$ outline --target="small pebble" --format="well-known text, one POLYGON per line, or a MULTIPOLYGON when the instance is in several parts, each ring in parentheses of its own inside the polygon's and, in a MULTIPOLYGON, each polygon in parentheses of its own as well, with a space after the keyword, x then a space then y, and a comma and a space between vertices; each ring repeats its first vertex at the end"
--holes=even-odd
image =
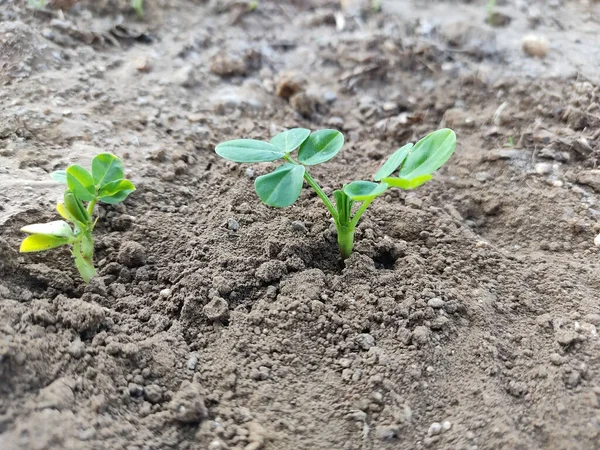
POLYGON ((584 316, 584 321, 594 325, 600 325, 600 314, 591 313, 584 316))
POLYGON ((70 345, 67 351, 72 357, 77 359, 84 355, 85 349, 85 344, 80 340, 78 339, 73 342, 70 345))
POLYGON ((445 303, 441 298, 437 297, 435 298, 433 298, 428 301, 428 306, 430 306, 432 308, 437 309, 442 308, 445 304, 445 303))
POLYGON ((141 386, 137 384, 133 383, 129 383, 128 388, 129 392, 132 397, 141 397, 144 393, 144 388, 141 386))
POLYGON ((446 420, 444 421, 443 421, 441 425, 442 427, 442 431, 445 432, 451 429, 452 428, 452 424, 450 421, 446 420))
POLYGON ((412 342, 419 347, 423 347, 429 343, 430 335, 431 333, 429 328, 425 326, 416 326, 412 334, 412 342))
POLYGON ((375 403, 380 404, 383 402, 383 395, 379 392, 374 392, 371 396, 372 399, 375 403))
POLYGON ((394 426, 378 426, 376 429, 376 435, 377 439, 384 441, 389 441, 397 437, 398 433, 398 428, 394 426))
POLYGON ((595 246, 600 247, 600 234, 599 234, 595 237, 594 242, 595 246))
POLYGON ((538 174, 542 175, 547 174, 551 174, 553 170, 552 164, 548 163, 537 163, 535 166, 535 170, 538 174))
POLYGON ((234 231, 238 231, 239 227, 239 222, 233 218, 229 218, 227 221, 227 225, 228 229, 234 231))
POLYGON ((190 370, 195 370, 198 360, 199 359, 195 356, 192 356, 187 362, 187 368, 190 370))
POLYGON ((224 450, 228 448, 225 443, 224 444, 221 440, 217 439, 218 440, 213 440, 209 445, 208 449, 211 450, 224 450))
POLYGON ((151 71, 152 67, 151 63, 148 57, 146 56, 141 56, 136 59, 135 64, 135 68, 140 72, 147 73, 151 71))
POLYGON ((154 384, 150 384, 144 388, 144 398, 149 402, 153 404, 158 403, 162 401, 162 389, 158 385, 154 384))
POLYGON ((374 346, 375 344, 375 340, 373 336, 369 334, 364 333, 362 334, 357 335, 355 339, 357 344, 364 350, 368 350, 374 346))
POLYGON ((287 272, 287 268, 284 262, 277 260, 271 260, 273 261, 268 261, 262 264, 259 267, 256 272, 256 278, 266 283, 270 283, 279 279, 287 272))
POLYGON ((334 92, 330 91, 326 91, 323 96, 323 100, 324 99, 326 103, 332 104, 333 103, 337 100, 337 96, 334 92))
POLYGON ((523 39, 522 43, 522 47, 525 52, 530 56, 542 58, 546 57, 549 51, 550 47, 549 41, 545 38, 540 36, 532 35, 528 35, 523 39))
POLYGON ((563 365, 566 359, 560 355, 556 353, 554 353, 550 355, 550 362, 555 365, 558 366, 563 365))
POLYGON ((227 301, 220 297, 216 296, 206 305, 204 306, 203 311, 206 316, 209 320, 218 320, 223 319, 227 317, 229 312, 229 306, 227 301))
POLYGON ((433 436, 440 434, 442 431, 442 424, 438 423, 439 422, 435 422, 431 424, 428 430, 428 435, 433 436))
POLYGON ((161 298, 168 298, 171 294, 171 289, 166 288, 162 290, 161 290, 159 294, 161 298))
POLYGON ((580 337, 576 332, 572 331, 564 331, 562 330, 558 332, 557 331, 555 339, 560 345, 567 346, 568 346, 580 340, 580 337))
POLYGON ((300 231, 305 233, 308 232, 308 231, 305 225, 302 221, 293 221, 291 224, 292 228, 297 231, 300 231))
POLYGON ((118 261, 124 265, 131 268, 136 267, 143 266, 146 261, 146 254, 144 246, 137 242, 133 241, 125 241, 121 246, 118 255, 118 261))

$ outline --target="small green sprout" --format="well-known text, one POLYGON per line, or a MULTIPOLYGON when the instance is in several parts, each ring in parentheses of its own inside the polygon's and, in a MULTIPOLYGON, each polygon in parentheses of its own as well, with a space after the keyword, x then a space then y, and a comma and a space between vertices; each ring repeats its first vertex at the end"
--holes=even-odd
POLYGON ((37 9, 43 9, 46 5, 47 1, 45 0, 28 0, 28 5, 30 8, 37 9))
POLYGON ((96 156, 92 162, 92 174, 80 165, 71 165, 66 170, 56 171, 50 175, 53 179, 67 185, 67 189, 64 194, 64 203, 57 203, 57 210, 61 217, 72 224, 73 228, 67 222, 60 220, 47 223, 24 226, 21 231, 30 234, 21 244, 20 249, 21 253, 43 251, 65 245, 72 245, 72 252, 75 264, 81 276, 86 283, 96 274, 93 262, 94 243, 92 233, 97 221, 93 219, 94 207, 98 201, 108 204, 117 204, 125 200, 129 194, 136 190, 134 186, 129 180, 124 179, 124 173, 121 160, 110 153, 103 153, 96 156))
POLYGON ((143 18, 144 13, 143 6, 143 0, 131 0, 131 6, 135 11, 139 19, 143 18))
POLYGON ((514 138, 513 136, 509 136, 507 140, 508 141, 503 144, 503 147, 512 148, 516 147, 515 146, 514 142, 514 138))
POLYGON ((281 133, 273 137, 270 142, 247 139, 242 139, 227 141, 217 145, 215 151, 221 157, 239 163, 271 162, 277 160, 285 160, 283 164, 270 173, 257 177, 255 181, 255 190, 261 200, 267 205, 280 208, 292 205, 299 197, 304 181, 313 189, 323 202, 334 220, 338 235, 338 244, 343 258, 349 257, 353 249, 355 229, 362 215, 375 198, 383 194, 390 188, 395 187, 405 190, 411 190, 430 180, 433 173, 441 167, 453 154, 456 144, 456 135, 451 129, 442 129, 430 134, 415 144, 409 143, 393 153, 377 172, 374 177, 375 182, 367 181, 354 181, 333 192, 334 203, 307 171, 307 167, 323 163, 333 158, 341 149, 344 143, 344 137, 339 131, 327 129, 314 132, 301 128, 295 128, 281 133), (298 148, 297 162, 291 155, 298 148), (353 214, 354 203, 361 204, 353 214))
POLYGON ((496 11, 495 12, 496 4, 496 0, 488 0, 487 7, 487 19, 488 23, 492 24, 493 22, 493 18, 496 11))

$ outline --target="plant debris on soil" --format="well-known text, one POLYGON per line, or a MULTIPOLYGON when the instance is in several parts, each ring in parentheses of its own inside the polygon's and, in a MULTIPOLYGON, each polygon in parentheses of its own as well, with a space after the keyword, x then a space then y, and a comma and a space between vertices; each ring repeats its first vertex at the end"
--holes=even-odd
POLYGON ((265 450, 398 449, 599 449, 600 445, 600 250, 593 241, 600 232, 600 91, 598 75, 600 3, 585 1, 496 2, 501 24, 488 22, 487 2, 387 0, 378 12, 368 1, 303 0, 246 2, 222 0, 145 0, 143 20, 137 18, 128 0, 82 0, 67 8, 51 2, 41 10, 28 9, 26 0, 0 0, 0 449, 157 449, 265 450), (456 130, 457 152, 432 181, 414 192, 391 191, 374 202, 357 227, 355 252, 343 262, 338 255, 335 230, 317 196, 305 188, 295 206, 278 211, 262 204, 253 191, 253 180, 276 164, 246 165, 224 161, 213 152, 217 143, 240 136, 262 140, 293 126, 339 129, 347 141, 338 157, 312 173, 328 192, 358 177, 369 180, 390 152, 443 126, 456 130), (57 220, 52 208, 63 191, 48 175, 74 162, 85 166, 101 151, 120 156, 138 190, 119 206, 99 205, 95 252, 99 275, 86 285, 79 277, 67 249, 24 255, 17 253, 25 224, 57 220))

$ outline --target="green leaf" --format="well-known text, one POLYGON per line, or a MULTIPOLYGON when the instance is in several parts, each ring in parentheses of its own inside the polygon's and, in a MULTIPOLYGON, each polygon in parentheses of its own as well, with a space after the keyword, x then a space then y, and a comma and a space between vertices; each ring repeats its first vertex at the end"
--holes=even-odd
POLYGON ((144 14, 143 5, 143 0, 131 0, 131 5, 132 7, 135 11, 139 19, 142 19, 144 14))
POLYGON ((44 251, 64 245, 68 244, 72 241, 70 238, 53 236, 49 235, 34 234, 29 236, 22 241, 19 252, 23 253, 44 251))
POLYGON ((342 133, 336 130, 325 129, 314 132, 304 141, 300 147, 298 155, 298 159, 302 164, 309 165, 316 165, 327 161, 334 157, 341 149, 344 143, 344 138, 342 133))
POLYGON ((124 174, 122 163, 120 159, 114 155, 109 153, 101 153, 94 158, 92 162, 92 175, 96 186, 100 188, 106 184, 123 178, 124 174))
POLYGON ((99 201, 109 204, 116 204, 125 200, 128 196, 130 194, 136 190, 135 186, 128 180, 123 179, 119 180, 116 180, 106 184, 100 190, 98 194, 99 201))
POLYGON ((447 129, 441 129, 430 134, 416 143, 409 155, 405 160, 399 173, 400 178, 409 180, 424 175, 430 175, 442 166, 451 156, 455 150, 456 144, 456 136, 453 130, 447 129))
POLYGON ((333 193, 336 203, 336 207, 338 214, 338 219, 341 225, 347 225, 351 218, 352 206, 354 202, 347 194, 340 190, 335 190, 333 193))
POLYGON ((226 159, 236 162, 244 163, 267 162, 283 158, 285 156, 285 152, 269 143, 261 141, 248 139, 238 139, 224 142, 216 146, 215 150, 218 155, 226 159))
POLYGON ((396 187, 405 190, 410 190, 415 188, 423 184, 433 178, 433 176, 429 174, 430 175, 421 175, 411 179, 405 178, 384 178, 382 181, 393 187, 396 187))
POLYGON ((78 165, 72 165, 67 168, 66 173, 68 187, 73 193, 76 196, 81 200, 86 201, 92 201, 96 196, 96 190, 94 180, 91 174, 84 168, 78 165))
POLYGON ((129 191, 129 193, 135 191, 135 187, 131 181, 124 179, 119 179, 106 184, 99 190, 98 195, 100 198, 106 196, 111 196, 123 191, 129 191))
POLYGON ((290 153, 300 146, 310 135, 310 130, 302 128, 294 128, 278 134, 271 139, 271 143, 280 150, 286 153, 290 153))
MULTIPOLYGON (((88 224, 90 220, 89 214, 85 208, 82 203, 71 191, 67 190, 64 195, 64 202, 65 208, 70 215, 78 222, 84 224, 88 224)), ((59 213, 64 217, 64 216, 59 209, 59 213)))
POLYGON ((28 225, 22 228, 21 227, 21 231, 29 234, 34 234, 67 238, 74 237, 73 231, 67 222, 61 220, 45 223, 41 223, 28 225))
POLYGON ((409 154, 413 144, 409 143, 399 149, 391 155, 377 172, 374 177, 374 181, 380 181, 384 178, 389 177, 393 172, 397 170, 404 161, 409 154))
POLYGON ((52 172, 50 175, 51 178, 60 183, 67 185, 67 175, 65 170, 57 170, 59 171, 52 172))
POLYGON ((269 206, 278 207, 287 207, 294 203, 299 197, 302 188, 305 169, 302 165, 289 164, 285 163, 274 171, 268 174, 257 177, 255 181, 255 190, 262 201, 269 206))
POLYGON ((368 181, 355 181, 343 187, 344 193, 351 199, 355 201, 364 201, 372 199, 384 193, 389 187, 386 183, 376 183, 368 181))
POLYGON ((75 217, 69 212, 64 204, 65 203, 58 203, 56 207, 57 210, 60 216, 69 221, 74 222, 76 221, 75 217))

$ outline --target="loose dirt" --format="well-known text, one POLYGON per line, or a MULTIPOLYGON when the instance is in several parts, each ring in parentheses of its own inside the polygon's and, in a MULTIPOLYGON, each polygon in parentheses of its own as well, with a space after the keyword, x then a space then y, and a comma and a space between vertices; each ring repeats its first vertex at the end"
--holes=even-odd
POLYGON ((378 13, 354 1, 260 1, 255 9, 240 1, 146 1, 145 19, 138 21, 126 1, 81 1, 72 9, 31 11, 24 1, 0 0, 0 449, 101 449, 322 450, 341 449, 600 449, 600 260, 594 237, 600 233, 600 89, 598 85, 600 6, 597 2, 497 2, 503 28, 486 24, 486 2, 384 1, 378 13), (391 191, 374 203, 358 227, 355 253, 344 262, 338 257, 335 230, 318 198, 307 188, 294 206, 280 211, 262 205, 253 191, 253 179, 275 165, 244 166, 227 162, 213 154, 217 142, 238 137, 268 139, 285 127, 338 128, 346 134, 346 146, 337 158, 312 171, 328 193, 357 177, 368 180, 390 152, 442 126, 452 127, 458 135, 457 153, 432 181, 413 192, 391 191), (86 287, 73 269, 67 249, 20 256, 17 251, 24 224, 57 219, 53 208, 62 191, 47 174, 74 162, 86 165, 101 150, 121 156, 138 190, 121 206, 99 206, 96 249, 99 275, 86 287), (547 57, 530 57, 522 50, 522 39, 531 33, 549 41, 547 57))

